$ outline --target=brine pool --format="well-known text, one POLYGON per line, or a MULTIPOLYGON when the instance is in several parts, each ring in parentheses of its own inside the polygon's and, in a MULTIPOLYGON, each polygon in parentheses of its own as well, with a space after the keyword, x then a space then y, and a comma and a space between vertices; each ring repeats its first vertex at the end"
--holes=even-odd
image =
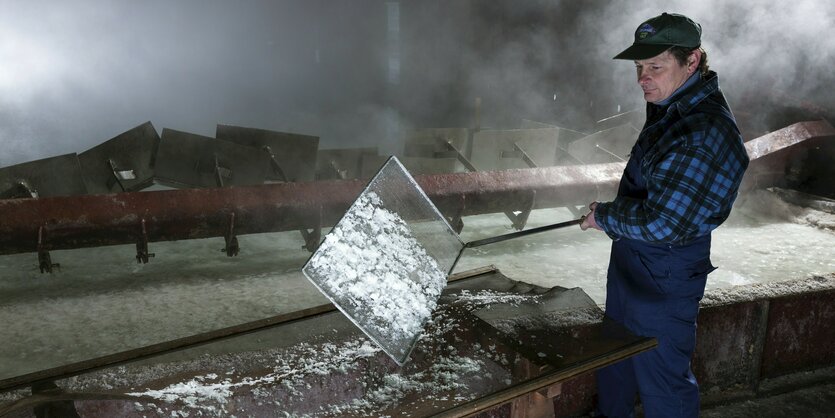
MULTIPOLYGON (((329 302, 299 271, 311 254, 301 248, 303 241, 298 231, 240 236, 241 253, 236 257, 225 257, 222 238, 149 244, 156 256, 147 264, 136 264, 134 245, 127 245, 51 252, 53 261, 62 265, 54 274, 40 274, 35 253, 0 256, 0 380, 35 371, 254 320, 329 302)), ((712 262, 719 268, 708 277, 708 289, 787 280, 835 272, 835 234, 831 215, 785 205, 764 194, 741 203, 731 218, 713 233, 712 262)), ((575 226, 466 250, 456 268, 456 272, 493 264, 510 278, 542 286, 582 287, 599 305, 605 302, 605 279, 611 241, 600 231, 582 231, 575 226)), ((510 232, 509 221, 501 214, 467 217, 461 236, 465 242, 510 232)), ((572 219, 572 215, 565 209, 545 209, 532 212, 528 228, 572 219)))

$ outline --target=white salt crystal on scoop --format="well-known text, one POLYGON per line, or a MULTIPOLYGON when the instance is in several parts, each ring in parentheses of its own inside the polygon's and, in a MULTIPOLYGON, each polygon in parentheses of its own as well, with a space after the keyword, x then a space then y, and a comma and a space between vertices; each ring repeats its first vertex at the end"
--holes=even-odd
POLYGON ((304 272, 323 293, 356 324, 400 364, 404 362, 435 307, 446 282, 446 274, 413 235, 408 224, 396 213, 385 208, 379 196, 372 190, 362 195, 329 234, 304 268, 304 272))

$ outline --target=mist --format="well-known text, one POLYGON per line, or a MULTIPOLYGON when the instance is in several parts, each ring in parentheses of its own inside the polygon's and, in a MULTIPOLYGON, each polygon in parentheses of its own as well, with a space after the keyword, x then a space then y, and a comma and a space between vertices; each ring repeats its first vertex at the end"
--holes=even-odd
POLYGON ((835 8, 829 2, 805 0, 786 2, 584 1, 454 1, 428 0, 417 2, 295 0, 235 2, 214 0, 190 1, 0 1, 0 166, 72 152, 80 152, 150 119, 157 129, 169 128, 212 136, 218 123, 253 127, 321 136, 321 148, 379 146, 381 153, 397 152, 403 132, 414 128, 475 126, 475 98, 481 98, 480 123, 481 128, 516 128, 522 119, 533 119, 583 131, 593 130, 595 121, 622 111, 644 108, 632 62, 610 59, 632 42, 634 30, 642 21, 666 11, 685 14, 702 24, 704 47, 737 116, 750 121, 749 137, 784 126, 793 119, 834 115, 835 97, 828 91, 835 83, 835 38, 827 35, 835 26, 835 8))

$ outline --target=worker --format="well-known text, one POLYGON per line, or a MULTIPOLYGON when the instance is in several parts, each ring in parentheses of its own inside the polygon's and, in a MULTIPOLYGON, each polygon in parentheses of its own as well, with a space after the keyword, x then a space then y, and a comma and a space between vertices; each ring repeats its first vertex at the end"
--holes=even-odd
POLYGON ((708 68, 707 52, 701 47, 701 26, 684 15, 664 13, 642 23, 635 32, 633 44, 613 58, 634 61, 639 85, 646 101, 646 121, 630 154, 614 201, 592 203, 580 226, 584 230, 591 228, 605 232, 613 241, 607 277, 606 316, 638 335, 657 338, 657 347, 600 370, 596 374, 598 389, 598 414, 609 417, 630 417, 634 415, 636 395, 640 400, 646 417, 697 417, 699 413, 699 389, 689 364, 695 348, 696 321, 708 274, 715 269, 710 260, 711 231, 727 219, 749 160, 733 114, 719 86, 717 74, 708 68))

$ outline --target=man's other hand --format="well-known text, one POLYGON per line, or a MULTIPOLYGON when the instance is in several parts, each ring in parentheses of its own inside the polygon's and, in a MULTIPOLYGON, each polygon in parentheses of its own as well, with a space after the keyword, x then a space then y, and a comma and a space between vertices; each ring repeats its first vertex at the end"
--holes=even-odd
POLYGON ((595 210, 597 206, 598 202, 592 202, 589 206, 590 212, 582 217, 582 221, 580 224, 580 228, 584 231, 590 228, 592 228, 603 231, 597 224, 595 220, 595 210))

